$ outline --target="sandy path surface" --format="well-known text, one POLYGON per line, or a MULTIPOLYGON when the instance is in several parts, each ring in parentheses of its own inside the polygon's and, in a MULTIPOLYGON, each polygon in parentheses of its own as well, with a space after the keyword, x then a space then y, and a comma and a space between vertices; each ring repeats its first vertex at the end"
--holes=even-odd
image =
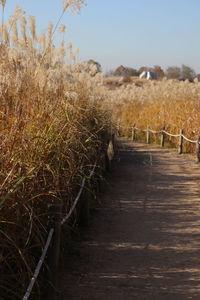
POLYGON ((70 253, 66 257, 60 281, 61 287, 61 294, 60 299, 65 300, 117 300, 142 299, 151 300, 167 299, 171 300, 200 299, 200 166, 188 157, 154 147, 140 144, 133 144, 127 141, 120 141, 120 162, 114 166, 111 179, 105 193, 101 198, 101 203, 92 218, 88 228, 75 238, 70 253))

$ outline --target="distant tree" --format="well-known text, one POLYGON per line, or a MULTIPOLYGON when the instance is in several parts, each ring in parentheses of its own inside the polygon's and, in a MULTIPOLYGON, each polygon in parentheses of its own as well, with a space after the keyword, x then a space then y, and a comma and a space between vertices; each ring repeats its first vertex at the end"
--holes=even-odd
POLYGON ((196 77, 198 80, 199 82, 200 80, 200 74, 197 74, 196 77))
POLYGON ((91 59, 91 60, 84 62, 79 62, 73 65, 73 71, 77 73, 87 73, 91 75, 89 76, 93 76, 92 77, 96 75, 96 74, 101 72, 101 65, 97 62, 91 59))
POLYGON ((126 70, 126 75, 129 76, 138 76, 139 74, 139 73, 136 69, 127 67, 126 70))
POLYGON ((91 63, 91 65, 95 65, 96 67, 97 73, 102 72, 101 64, 98 62, 92 59, 91 59, 86 62, 90 65, 91 63))
POLYGON ((152 68, 152 71, 156 74, 157 78, 163 78, 165 75, 164 70, 160 67, 162 66, 156 65, 152 68))
POLYGON ((116 76, 124 76, 126 73, 126 69, 123 65, 119 65, 121 66, 117 67, 113 74, 116 76))
POLYGON ((167 78, 174 79, 180 79, 181 77, 181 68, 180 68, 176 66, 169 66, 166 71, 166 74, 167 78))
POLYGON ((193 80, 195 78, 196 74, 194 70, 190 67, 186 65, 183 64, 181 68, 181 75, 182 79, 183 79, 186 80, 184 79, 193 80))
POLYGON ((166 73, 166 74, 168 78, 176 79, 187 80, 185 79, 192 80, 195 78, 196 74, 194 70, 190 67, 186 65, 183 64, 181 67, 182 68, 175 66, 171 66, 167 68, 166 73))
POLYGON ((138 71, 136 69, 128 67, 124 67, 123 65, 119 65, 121 66, 117 67, 113 74, 116 76, 121 76, 125 77, 123 76, 129 77, 134 76, 138 76, 138 71))

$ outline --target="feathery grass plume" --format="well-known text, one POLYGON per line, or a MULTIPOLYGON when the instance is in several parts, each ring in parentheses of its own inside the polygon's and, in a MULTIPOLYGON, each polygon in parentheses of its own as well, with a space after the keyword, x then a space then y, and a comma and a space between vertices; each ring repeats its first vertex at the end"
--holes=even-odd
POLYGON ((21 6, 17 5, 16 5, 14 9, 14 12, 13 17, 15 20, 19 19, 19 17, 25 14, 25 12, 22 8, 21 6))
POLYGON ((43 52, 44 54, 47 47, 47 41, 46 34, 43 32, 39 34, 37 39, 40 47, 41 55, 43 52))
POLYGON ((17 24, 16 20, 13 20, 12 23, 11 38, 12 46, 17 48, 18 44, 18 31, 17 24))
POLYGON ((78 54, 79 56, 79 48, 77 47, 75 48, 74 49, 75 60, 74 61, 78 62, 79 58, 78 54))
POLYGON ((21 37, 19 37, 18 40, 18 47, 22 50, 27 50, 27 39, 26 41, 21 37))
POLYGON ((67 43, 67 49, 70 50, 72 49, 72 43, 70 42, 71 43, 67 43))
POLYGON ((53 31, 53 23, 51 22, 48 23, 47 32, 47 41, 48 45, 51 45, 52 41, 53 31))
POLYGON ((4 19, 4 14, 5 8, 6 0, 0 0, 0 4, 2 7, 2 19, 1 34, 1 38, 3 38, 3 33, 4 19))
POLYGON ((26 28, 26 26, 27 22, 25 17, 24 16, 20 16, 19 19, 19 23, 22 36, 23 39, 26 44, 27 39, 26 28))
MULTIPOLYGON (((74 13, 78 13, 80 10, 82 5, 85 3, 84 0, 67 0, 65 1, 63 0, 63 10, 55 26, 50 29, 51 34, 49 36, 49 27, 48 30, 48 45, 41 59, 41 63, 43 61, 50 47, 50 54, 52 50, 52 49, 51 45, 53 37, 57 29, 64 14, 67 8, 71 6, 72 8, 71 12, 72 11, 74 13)), ((50 56, 51 58, 51 53, 50 56)))
POLYGON ((69 6, 71 8, 71 12, 75 14, 79 12, 82 6, 84 5, 85 1, 86 0, 67 0, 65 1, 66 0, 62 1, 63 3, 63 11, 66 11, 69 6))
POLYGON ((74 48, 74 53, 79 54, 79 48, 77 47, 78 48, 74 48))
POLYGON ((9 29, 9 34, 12 30, 12 26, 13 28, 14 23, 16 23, 19 18, 23 15, 25 14, 25 12, 20 6, 16 5, 14 9, 14 13, 9 17, 8 22, 10 28, 9 29))
POLYGON ((61 59, 65 59, 64 58, 66 55, 65 43, 64 40, 62 40, 59 48, 59 53, 61 57, 61 59))
POLYGON ((66 30, 66 26, 63 24, 62 23, 59 27, 59 31, 60 33, 64 33, 66 30))
POLYGON ((29 28, 33 42, 34 41, 36 40, 36 30, 35 21, 35 17, 31 15, 29 15, 28 18, 28 22, 29 28))
POLYGON ((70 6, 72 1, 70 0, 65 0, 61 1, 63 2, 63 11, 67 11, 65 10, 70 6))
MULTIPOLYGON (((63 42, 65 40, 65 36, 66 26, 63 24, 62 23, 59 27, 59 32, 62 33, 63 37, 63 42)), ((61 48, 64 48, 64 44, 63 47, 61 48)))
POLYGON ((5 23, 3 26, 3 40, 6 46, 9 46, 10 44, 10 37, 8 31, 7 26, 5 23))
POLYGON ((71 65, 71 61, 74 61, 74 57, 72 49, 73 47, 72 48, 72 44, 73 43, 69 42, 66 44, 69 54, 69 56, 68 57, 71 65))
POLYGON ((72 53, 74 52, 70 51, 69 58, 69 59, 75 63, 76 59, 76 56, 72 53))
POLYGON ((4 9, 6 2, 6 0, 0 0, 0 4, 4 9))

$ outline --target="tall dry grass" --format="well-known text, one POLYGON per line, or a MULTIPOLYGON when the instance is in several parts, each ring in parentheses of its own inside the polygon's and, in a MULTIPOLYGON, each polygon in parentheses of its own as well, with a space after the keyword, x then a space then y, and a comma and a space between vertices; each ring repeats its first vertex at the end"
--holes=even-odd
MULTIPOLYGON (((17 7, 14 13, 7 22, 2 23, 0 54, 0 175, 0 256, 1 267, 0 288, 0 297, 5 300, 21 299, 34 270, 45 241, 47 233, 47 207, 50 202, 62 203, 64 211, 68 211, 83 177, 88 175, 88 168, 101 156, 104 145, 103 135, 110 129, 110 113, 105 111, 102 105, 94 95, 91 87, 96 79, 91 79, 91 84, 86 85, 80 79, 80 71, 78 74, 66 63, 65 54, 69 56, 74 55, 77 51, 71 46, 66 47, 66 43, 62 38, 60 47, 56 47, 53 43, 53 36, 59 24, 58 22, 54 28, 50 22, 46 33, 37 34, 34 16, 26 17, 22 9, 17 7)), ((65 1, 61 16, 68 7, 76 11, 84 1, 65 1)), ((5 1, 0 2, 4 9, 5 1)), ((66 29, 62 25, 61 33, 66 29)))
MULTIPOLYGON (((181 82, 174 80, 168 80, 164 79, 163 81, 145 81, 142 86, 139 86, 132 84, 125 85, 119 88, 102 92, 107 96, 112 106, 114 114, 115 122, 125 129, 121 129, 121 134, 127 134, 127 130, 126 127, 130 127, 134 124, 142 129, 146 129, 148 126, 154 130, 159 130, 164 128, 171 133, 179 133, 180 129, 184 129, 184 133, 188 138, 195 139, 200 135, 200 83, 196 80, 192 83, 187 81, 181 82)), ((172 143, 175 142, 172 138, 172 143)))

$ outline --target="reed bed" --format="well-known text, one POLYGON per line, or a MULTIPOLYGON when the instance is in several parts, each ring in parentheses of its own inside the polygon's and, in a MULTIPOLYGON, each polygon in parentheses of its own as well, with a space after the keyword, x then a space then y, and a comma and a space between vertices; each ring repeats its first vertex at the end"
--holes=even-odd
MULTIPOLYGON (((9 20, 0 24, 0 176, 0 261, 1 265, 0 288, 0 296, 2 300, 21 299, 36 265, 47 235, 47 208, 49 203, 59 203, 63 204, 63 210, 68 211, 83 177, 88 175, 88 168, 97 161, 105 147, 105 137, 110 130, 111 124, 120 125, 122 135, 128 134, 130 126, 134 125, 144 129, 148 126, 155 130, 165 129, 177 134, 182 127, 189 138, 196 138, 200 133, 200 83, 196 82, 192 83, 169 80, 146 82, 141 84, 127 83, 119 87, 111 89, 104 85, 104 79, 102 74, 98 73, 95 65, 77 62, 78 49, 71 44, 65 42, 63 34, 66 29, 64 25, 49 23, 46 32, 38 34, 36 29, 35 18, 31 16, 26 16, 21 8, 17 7, 9 20), (61 35, 61 42, 57 48, 53 43, 53 36, 58 29, 61 35)), ((65 1, 61 15, 69 8, 74 12, 79 10, 84 1, 80 0, 65 1)), ((0 1, 4 13, 5 1, 0 1)))
MULTIPOLYGON (((161 81, 152 81, 144 83, 142 87, 139 87, 133 84, 125 85, 117 89, 108 91, 107 96, 109 95, 110 103, 112 103, 114 114, 115 122, 121 126, 121 133, 122 135, 130 133, 130 129, 126 128, 135 125, 142 129, 146 129, 148 125, 152 130, 160 130, 164 128, 169 132, 178 134, 180 129, 184 129, 184 133, 188 138, 195 139, 200 135, 200 83, 195 79, 193 83, 187 82, 189 81, 182 82, 174 80, 167 80, 165 79, 161 81)), ((191 144, 185 143, 185 151, 189 151, 193 149, 191 144)), ((170 138, 170 143, 172 144, 176 143, 177 139, 170 138)))
MULTIPOLYGON (((21 299, 34 270, 46 238, 48 217, 47 208, 49 203, 62 203, 64 211, 68 211, 83 177, 88 175, 88 170, 100 157, 105 146, 104 137, 110 129, 110 113, 105 110, 98 97, 93 94, 92 85, 98 80, 88 75, 92 84, 86 85, 80 77, 80 72, 75 72, 70 65, 66 63, 65 55, 69 55, 74 62, 76 50, 62 39, 60 47, 53 46, 53 35, 56 28, 50 22, 46 33, 37 35, 34 16, 25 17, 22 9, 17 7, 12 17, 6 22, 1 25, 0 66, 0 182, 0 261, 1 265, 0 290, 0 298, 4 300, 21 299)), ((65 1, 63 11, 69 6, 75 11, 79 9, 83 1, 65 1)), ((64 25, 59 28, 62 33, 64 29, 64 25)), ((5 1, 1 1, 1 5, 5 6, 5 1)))

